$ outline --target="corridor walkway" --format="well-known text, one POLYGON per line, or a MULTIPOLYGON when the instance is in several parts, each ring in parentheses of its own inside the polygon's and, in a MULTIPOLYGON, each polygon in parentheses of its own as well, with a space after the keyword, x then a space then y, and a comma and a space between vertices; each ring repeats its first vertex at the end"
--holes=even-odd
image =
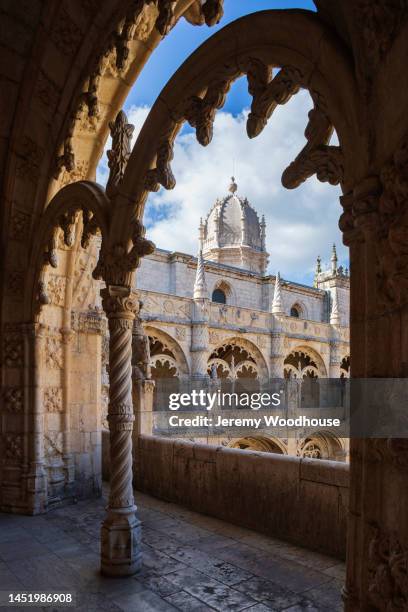
MULTIPOLYGON (((266 612, 272 610, 285 610, 289 612, 342 610, 340 591, 344 577, 344 565, 335 559, 307 551, 212 518, 201 515, 136 492, 136 497, 143 526, 144 568, 138 576, 126 579, 110 579, 99 576, 99 532, 106 500, 86 501, 51 511, 46 515, 31 517, 0 514, 0 589, 73 592, 76 596, 76 610, 93 611, 130 611, 141 612, 178 610, 200 612, 205 610, 266 612)), ((43 608, 68 610, 74 608, 43 608)))

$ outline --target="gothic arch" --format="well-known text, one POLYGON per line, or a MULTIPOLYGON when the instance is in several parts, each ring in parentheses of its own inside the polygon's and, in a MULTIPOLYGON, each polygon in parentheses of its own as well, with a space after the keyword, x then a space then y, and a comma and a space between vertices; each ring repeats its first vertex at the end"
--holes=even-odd
POLYGON ((236 302, 236 293, 233 286, 230 282, 225 281, 223 278, 219 280, 215 281, 211 289, 211 296, 216 289, 220 289, 225 294, 226 298, 226 305, 234 305, 236 302))
POLYGON ((278 438, 271 438, 264 436, 244 436, 242 438, 229 442, 228 447, 233 448, 264 452, 270 452, 280 454, 287 454, 287 451, 283 443, 278 438))
POLYGON ((248 135, 252 138, 261 132, 277 103, 284 103, 302 87, 308 88, 315 103, 315 109, 309 116, 310 121, 307 133, 310 140, 303 151, 283 174, 283 185, 292 189, 316 172, 319 178, 335 184, 340 182, 346 190, 360 168, 349 165, 348 152, 361 150, 360 166, 366 162, 367 154, 359 137, 357 92, 352 69, 340 45, 331 43, 332 32, 328 33, 314 15, 299 11, 265 11, 249 15, 229 25, 208 40, 182 65, 163 90, 144 124, 130 158, 116 203, 118 209, 126 210, 126 202, 137 202, 135 209, 124 215, 115 215, 113 231, 116 241, 128 237, 128 228, 133 218, 142 219, 146 199, 149 191, 156 191, 161 185, 167 189, 173 188, 175 183, 170 164, 173 154, 173 141, 185 120, 195 127, 199 142, 205 146, 211 141, 213 120, 216 110, 222 106, 231 83, 243 73, 249 76, 249 89, 254 99, 247 127, 248 135), (342 148, 326 147, 331 130, 334 125, 342 148), (270 66, 284 66, 272 82, 270 66), (319 131, 318 142, 310 133, 319 131))
POLYGON ((177 373, 180 378, 186 378, 189 374, 189 365, 184 351, 176 339, 172 337, 169 333, 149 324, 144 326, 144 332, 151 338, 157 338, 163 345, 163 346, 168 348, 174 357, 170 357, 171 362, 174 363, 174 367, 177 369, 177 373))
POLYGON ((314 377, 323 378, 327 378, 327 370, 323 359, 317 351, 309 346, 300 345, 293 348, 291 352, 284 358, 284 373, 290 373, 293 377, 298 378, 309 375, 314 377), (297 361, 302 363, 299 367, 297 361))
POLYGON ((246 368, 250 375, 262 381, 268 379, 268 367, 264 357, 259 348, 251 341, 245 338, 235 336, 228 337, 211 350, 208 359, 209 371, 213 362, 219 368, 223 369, 227 378, 230 374, 230 369, 229 364, 223 362, 225 361, 219 357, 220 351, 229 347, 236 347, 240 350, 246 353, 244 360, 237 364, 238 369, 246 368))
POLYGON ((309 434, 306 438, 299 440, 298 444, 297 455, 301 457, 344 461, 345 457, 345 450, 343 441, 330 431, 320 431, 309 434))

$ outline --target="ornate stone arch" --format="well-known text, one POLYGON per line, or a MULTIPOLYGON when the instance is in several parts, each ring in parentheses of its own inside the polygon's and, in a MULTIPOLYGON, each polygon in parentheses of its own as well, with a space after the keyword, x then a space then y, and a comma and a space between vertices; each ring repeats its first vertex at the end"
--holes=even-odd
POLYGON ((305 376, 309 376, 323 378, 327 377, 327 370, 322 357, 315 349, 306 345, 300 345, 293 348, 291 352, 284 358, 284 375, 289 377, 302 378, 305 376))
POLYGON ((345 460, 345 456, 346 454, 343 441, 330 431, 320 431, 310 434, 305 438, 298 441, 297 450, 297 456, 318 459, 341 460, 345 460))
POLYGON ((270 452, 280 454, 287 454, 287 449, 280 439, 263 436, 245 436, 241 438, 233 440, 228 443, 228 447, 234 448, 264 452, 270 452))
POLYGON ((228 348, 237 350, 243 354, 243 358, 239 360, 234 360, 233 369, 238 377, 240 372, 245 378, 244 368, 248 371, 248 375, 259 380, 267 380, 269 371, 265 358, 258 347, 252 342, 246 338, 235 336, 225 338, 222 342, 212 349, 208 359, 208 370, 211 375, 211 366, 214 364, 219 372, 223 374, 227 378, 231 378, 231 363, 229 359, 227 362, 223 355, 228 348))
POLYGON ((159 354, 154 357, 158 359, 168 359, 169 363, 176 369, 178 378, 186 378, 189 374, 189 367, 187 358, 183 349, 175 338, 172 337, 168 332, 150 324, 144 325, 144 331, 149 338, 157 339, 165 348, 170 349, 166 352, 172 354, 159 354))
POLYGON ((248 76, 249 88, 253 101, 247 125, 248 136, 253 137, 261 132, 277 104, 283 104, 302 87, 309 89, 315 105, 309 116, 306 147, 284 173, 282 179, 284 186, 294 188, 315 172, 320 179, 335 184, 341 183, 345 189, 357 169, 349 164, 347 152, 361 148, 361 166, 365 162, 367 153, 358 138, 358 103, 353 70, 340 45, 334 45, 330 40, 332 36, 313 15, 295 11, 266 11, 250 15, 229 25, 207 41, 186 61, 169 82, 153 107, 140 133, 129 162, 120 191, 116 197, 118 209, 126 210, 126 202, 137 202, 134 211, 128 209, 127 218, 115 217, 114 232, 117 240, 127 238, 129 224, 134 216, 139 219, 143 217, 144 205, 149 191, 156 191, 161 185, 167 189, 173 188, 176 182, 171 170, 174 139, 185 120, 195 127, 198 141, 205 146, 211 141, 213 120, 217 109, 222 107, 231 83, 244 73, 248 76), (341 147, 328 146, 333 124, 338 135, 341 147), (283 67, 272 79, 272 67, 283 67), (322 51, 324 45, 324 63, 322 51))

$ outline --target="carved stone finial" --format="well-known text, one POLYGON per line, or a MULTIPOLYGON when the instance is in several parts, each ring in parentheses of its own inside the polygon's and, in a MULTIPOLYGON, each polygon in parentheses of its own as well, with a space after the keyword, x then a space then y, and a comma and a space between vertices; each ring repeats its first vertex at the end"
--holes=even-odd
POLYGON ((205 270, 204 261, 201 248, 198 255, 196 276, 193 295, 194 299, 208 299, 208 291, 205 276, 205 270))
POLYGON ((106 188, 106 192, 109 197, 113 197, 116 194, 117 188, 123 178, 124 174, 131 151, 131 140, 134 129, 134 125, 128 123, 126 114, 121 110, 118 114, 114 122, 109 123, 111 138, 112 136, 112 147, 107 153, 110 172, 106 188))
POLYGON ((336 250, 336 246, 334 243, 332 248, 331 263, 331 270, 333 274, 336 274, 337 272, 337 267, 338 259, 336 250))
POLYGON ((275 283, 274 294, 272 306, 272 313, 276 315, 280 315, 284 314, 281 291, 280 273, 278 272, 276 276, 275 283))
POLYGON ((235 181, 235 177, 231 177, 231 183, 229 187, 229 191, 233 194, 236 193, 238 187, 236 182, 235 181))

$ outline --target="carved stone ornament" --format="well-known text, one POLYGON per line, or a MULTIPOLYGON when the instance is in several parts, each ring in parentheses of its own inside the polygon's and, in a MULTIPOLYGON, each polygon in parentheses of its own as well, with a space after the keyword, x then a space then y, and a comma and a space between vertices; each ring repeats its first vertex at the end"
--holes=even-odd
POLYGON ((15 413, 19 412, 23 409, 24 395, 23 389, 19 387, 6 387, 3 392, 3 396, 4 408, 7 412, 15 413))
POLYGON ((132 222, 131 235, 132 246, 129 251, 123 244, 116 244, 113 249, 107 252, 104 248, 103 242, 98 263, 93 273, 94 279, 104 279, 107 284, 130 287, 132 283, 132 276, 134 271, 138 266, 140 262, 140 258, 152 253, 156 247, 151 241, 144 239, 145 231, 145 227, 136 219, 132 222))
POLYGON ((108 160, 108 164, 110 171, 108 181, 106 187, 106 192, 109 197, 113 197, 119 184, 122 180, 131 151, 131 141, 134 129, 133 125, 128 123, 126 114, 120 110, 114 122, 109 123, 111 138, 112 136, 112 148, 107 152, 108 160))
POLYGON ((376 610, 391 612, 399 612, 408 609, 408 550, 400 542, 395 534, 383 532, 377 524, 371 526, 372 533, 368 549, 368 572, 369 576, 368 593, 370 602, 376 610))
POLYGON ((50 413, 57 412, 62 412, 63 408, 62 393, 62 387, 46 387, 44 390, 44 407, 45 411, 50 413))

